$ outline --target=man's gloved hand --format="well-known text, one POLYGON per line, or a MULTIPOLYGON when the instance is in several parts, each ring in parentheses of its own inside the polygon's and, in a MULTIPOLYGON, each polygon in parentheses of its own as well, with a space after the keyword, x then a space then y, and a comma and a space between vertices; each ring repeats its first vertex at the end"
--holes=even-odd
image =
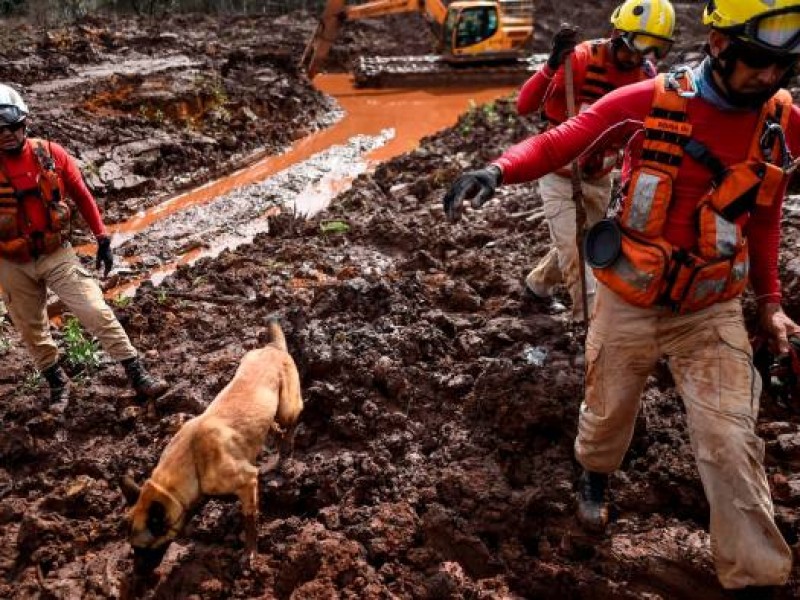
POLYGON ((103 276, 106 277, 112 269, 114 260, 111 248, 111 239, 107 236, 100 236, 97 240, 96 269, 100 269, 102 264, 104 271, 103 276))
POLYGON ((552 40, 551 53, 547 61, 548 67, 554 71, 559 68, 573 51, 578 42, 579 28, 564 24, 562 24, 561 28, 554 36, 552 40))
POLYGON ((443 198, 443 207, 448 220, 454 222, 459 220, 462 202, 466 199, 471 199, 471 203, 474 208, 479 208, 486 202, 494 196, 496 189, 501 183, 502 173, 499 167, 492 165, 485 168, 464 173, 457 178, 443 198))

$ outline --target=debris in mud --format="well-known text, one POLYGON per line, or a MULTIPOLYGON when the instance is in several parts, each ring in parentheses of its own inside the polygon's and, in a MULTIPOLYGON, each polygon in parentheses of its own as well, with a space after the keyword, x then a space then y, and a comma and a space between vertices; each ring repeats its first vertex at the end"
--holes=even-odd
MULTIPOLYGON (((15 332, 0 323, 0 360, 0 597, 140 598, 489 598, 720 599, 706 528, 709 513, 687 436, 685 413, 665 368, 649 379, 631 449, 611 483, 616 517, 606 537, 596 539, 579 531, 573 517, 573 443, 582 388, 580 336, 562 318, 524 295, 522 277, 549 245, 549 235, 535 214, 540 204, 533 185, 516 186, 465 224, 445 224, 439 203, 446 184, 464 167, 480 165, 531 131, 531 121, 518 118, 512 101, 500 101, 490 114, 477 109, 415 150, 368 172, 352 170, 353 186, 323 213, 305 220, 294 214, 271 215, 269 233, 176 270, 158 289, 146 282, 133 298, 114 301, 115 311, 157 374, 175 384, 169 395, 147 407, 137 405, 116 368, 103 364, 75 385, 74 407, 63 428, 37 409, 43 391, 15 332), (241 567, 241 512, 228 502, 212 500, 198 513, 151 579, 132 580, 133 559, 125 539, 124 503, 116 482, 129 470, 140 478, 150 471, 177 428, 197 413, 226 385, 245 351, 264 343, 266 316, 280 313, 291 352, 300 368, 306 405, 292 459, 273 472, 260 471, 259 557, 250 570, 241 567), (324 231, 324 223, 346 223, 346 230, 324 231)), ((118 190, 105 209, 116 219, 137 212, 160 194, 228 168, 235 155, 259 147, 280 148, 309 123, 323 123, 328 104, 291 70, 288 56, 302 45, 287 17, 262 55, 257 36, 273 23, 266 17, 241 18, 220 29, 213 19, 182 17, 163 26, 182 35, 153 36, 134 24, 70 31, 40 47, 29 30, 1 73, 30 87, 52 76, 74 77, 118 52, 132 61, 152 46, 165 54, 192 56, 235 84, 267 98, 268 115, 238 97, 229 122, 217 106, 199 130, 183 131, 167 104, 160 124, 153 113, 119 116, 113 94, 100 111, 58 112, 59 90, 35 100, 39 132, 59 134, 79 146, 88 173, 98 166, 97 186, 133 175, 146 178, 154 196, 118 190), (263 87, 287 77, 300 101, 282 90, 274 97, 263 87), (66 63, 53 59, 52 47, 69 57, 66 63)), ((760 423, 779 526, 797 553, 799 532, 797 477, 799 417, 763 397, 760 423)), ((231 236, 248 227, 254 213, 239 213, 235 195, 200 213, 206 224, 173 236, 155 226, 165 251, 133 237, 124 250, 152 266, 182 250, 212 246, 216 234, 203 235, 229 218, 231 236)), ((788 203, 780 266, 790 315, 800 319, 800 275, 795 268, 800 214, 788 203)), ((696 4, 678 6, 686 55, 699 45, 696 4)), ((564 7, 565 15, 602 32, 607 6, 564 7)), ((288 171, 277 188, 253 189, 265 213, 294 183, 288 171)), ((72 89, 72 102, 92 100, 115 85, 86 82, 72 89)), ((800 594, 797 566, 782 599, 800 594)), ((558 21, 544 5, 539 21, 544 32, 558 21)), ((345 148, 342 168, 353 168, 354 148, 345 148)), ((306 17, 299 30, 310 31, 314 21, 306 17)))

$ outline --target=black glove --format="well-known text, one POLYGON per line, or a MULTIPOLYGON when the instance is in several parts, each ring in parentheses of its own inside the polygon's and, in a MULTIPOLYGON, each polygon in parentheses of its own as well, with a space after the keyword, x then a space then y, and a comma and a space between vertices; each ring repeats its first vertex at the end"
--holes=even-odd
POLYGON ((760 374, 768 392, 774 399, 785 404, 790 404, 800 408, 800 336, 789 335, 790 351, 787 355, 776 356, 769 349, 766 339, 758 337, 753 344, 754 354, 753 361, 760 374))
POLYGON ((502 173, 499 167, 492 165, 483 169, 467 172, 459 176, 445 195, 443 201, 443 205, 446 216, 452 222, 457 221, 460 215, 460 209, 464 199, 471 199, 471 203, 474 208, 479 208, 486 202, 494 196, 496 189, 501 183, 502 173))
POLYGON ((560 30, 553 36, 551 54, 547 60, 547 64, 550 69, 554 71, 559 68, 573 51, 578 42, 578 36, 579 32, 578 28, 563 24, 560 30))
POLYGON ((111 239, 107 236, 103 236, 97 239, 96 269, 100 269, 102 264, 104 268, 103 276, 106 277, 112 269, 114 260, 111 248, 111 239))

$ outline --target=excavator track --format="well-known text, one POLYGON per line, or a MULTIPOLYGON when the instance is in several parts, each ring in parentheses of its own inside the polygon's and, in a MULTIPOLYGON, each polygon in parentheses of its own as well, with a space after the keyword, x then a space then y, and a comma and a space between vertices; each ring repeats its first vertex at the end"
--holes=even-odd
POLYGON ((536 71, 547 59, 547 54, 533 54, 527 58, 501 62, 489 62, 478 64, 455 64, 447 62, 437 55, 370 57, 360 57, 353 72, 355 86, 363 88, 426 87, 446 86, 451 87, 467 86, 516 85, 522 83, 536 71))

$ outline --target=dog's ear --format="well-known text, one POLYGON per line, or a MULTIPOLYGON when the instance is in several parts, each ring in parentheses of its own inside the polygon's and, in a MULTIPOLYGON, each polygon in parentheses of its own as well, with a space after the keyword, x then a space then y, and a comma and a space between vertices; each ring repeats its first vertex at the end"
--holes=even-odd
POLYGON ((165 507, 161 502, 154 500, 148 508, 148 512, 146 524, 148 529, 153 536, 157 538, 163 537, 169 530, 169 525, 167 519, 167 512, 165 507))
POLYGON ((120 489, 128 505, 131 506, 135 505, 138 500, 140 493, 140 487, 138 486, 130 475, 125 475, 120 482, 120 489))

